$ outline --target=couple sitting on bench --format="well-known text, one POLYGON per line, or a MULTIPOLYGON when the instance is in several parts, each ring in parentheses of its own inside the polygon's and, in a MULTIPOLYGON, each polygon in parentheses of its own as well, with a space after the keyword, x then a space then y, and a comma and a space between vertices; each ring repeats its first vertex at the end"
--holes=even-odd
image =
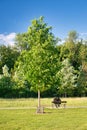
POLYGON ((68 101, 60 101, 62 100, 58 97, 55 97, 52 102, 54 105, 55 103, 56 108, 60 107, 60 104, 63 103, 64 103, 64 108, 65 106, 67 102, 68 101))

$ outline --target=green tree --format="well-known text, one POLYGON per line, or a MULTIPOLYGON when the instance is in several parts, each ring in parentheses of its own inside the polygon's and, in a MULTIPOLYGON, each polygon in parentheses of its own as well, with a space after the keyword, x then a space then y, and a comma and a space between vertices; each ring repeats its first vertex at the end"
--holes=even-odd
POLYGON ((28 36, 28 33, 24 33, 20 34, 20 33, 16 35, 15 41, 15 45, 16 51, 17 49, 20 53, 22 50, 29 50, 28 36))
POLYGON ((76 92, 77 92, 79 96, 83 96, 87 95, 87 62, 85 62, 81 65, 83 66, 80 66, 79 71, 77 83, 76 92))
POLYGON ((59 88, 59 93, 64 94, 66 98, 67 95, 70 96, 72 95, 74 90, 76 86, 75 81, 76 83, 77 77, 74 73, 75 73, 74 70, 73 65, 72 67, 68 59, 65 59, 62 63, 62 68, 59 73, 61 76, 61 84, 59 88))
POLYGON ((14 84, 11 78, 11 76, 8 71, 9 69, 5 64, 3 68, 2 67, 3 73, 4 74, 0 75, 0 97, 12 97, 12 92, 14 84))
POLYGON ((78 33, 75 31, 73 30, 69 32, 68 35, 67 41, 70 42, 71 42, 75 43, 78 37, 78 33))
POLYGON ((5 64, 3 68, 2 66, 3 71, 3 75, 9 77, 10 75, 8 72, 9 69, 5 64))
POLYGON ((54 36, 51 31, 51 27, 48 27, 46 23, 44 23, 43 18, 44 17, 40 17, 38 20, 34 20, 33 19, 32 24, 28 29, 28 41, 30 48, 30 50, 28 51, 22 51, 21 55, 20 55, 19 59, 16 63, 16 71, 17 79, 19 74, 19 78, 22 78, 22 80, 26 80, 26 79, 30 82, 31 86, 31 89, 35 90, 33 91, 38 91, 38 108, 40 108, 40 91, 42 91, 46 90, 52 86, 57 88, 59 83, 59 76, 58 78, 57 74, 60 68, 60 63, 58 59, 58 52, 56 46, 57 40, 54 36))
POLYGON ((81 40, 80 42, 78 39, 78 33, 75 31, 71 31, 68 33, 68 37, 63 45, 61 45, 60 54, 60 58, 62 61, 67 58, 69 59, 71 64, 75 69, 75 70, 79 70, 78 69, 82 63, 82 55, 85 55, 83 54, 84 50, 83 47, 84 49, 83 45, 84 46, 81 40))
POLYGON ((67 38, 64 43, 65 44, 61 45, 61 49, 60 58, 63 60, 66 58, 72 59, 75 52, 75 42, 77 38, 77 34, 76 31, 70 31, 68 34, 67 38))
POLYGON ((5 65, 7 65, 9 69, 9 73, 14 66, 14 64, 19 55, 19 53, 15 50, 13 50, 15 49, 10 47, 10 46, 1 45, 0 48, 0 74, 2 74, 2 67, 5 65))

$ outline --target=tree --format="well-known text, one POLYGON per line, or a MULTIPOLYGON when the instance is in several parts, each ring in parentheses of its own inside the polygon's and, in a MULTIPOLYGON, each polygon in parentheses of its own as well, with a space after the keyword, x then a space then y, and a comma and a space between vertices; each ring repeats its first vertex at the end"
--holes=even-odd
POLYGON ((28 29, 28 33, 27 31, 28 37, 28 42, 30 49, 29 51, 26 50, 22 51, 20 56, 15 66, 17 67, 15 68, 17 76, 19 75, 19 79, 21 76, 22 80, 27 80, 29 81, 31 85, 31 89, 35 90, 33 91, 38 91, 38 107, 40 111, 40 91, 42 91, 46 90, 52 86, 55 87, 55 86, 58 87, 59 81, 59 76, 58 78, 57 74, 60 68, 60 63, 58 59, 58 52, 56 46, 57 41, 55 37, 54 36, 51 31, 51 27, 48 27, 46 23, 44 23, 43 18, 44 17, 40 17, 38 20, 34 20, 33 19, 32 24, 28 29))
POLYGON ((9 69, 5 64, 3 68, 2 66, 3 71, 3 75, 7 77, 11 76, 10 75, 8 72, 9 69))
POLYGON ((11 78, 11 76, 8 71, 9 69, 5 64, 3 68, 2 67, 3 73, 4 74, 0 75, 0 97, 12 97, 12 91, 14 83, 13 82, 11 78))
POLYGON ((74 31, 70 31, 68 34, 68 38, 67 41, 70 42, 74 42, 72 43, 76 42, 76 40, 78 37, 78 33, 77 32, 73 30, 74 31))
POLYGON ((71 66, 68 59, 66 59, 62 62, 62 66, 63 66, 59 73, 61 76, 61 86, 59 87, 59 91, 61 94, 65 94, 65 98, 67 94, 68 95, 71 96, 73 92, 74 88, 75 90, 76 85, 75 84, 77 77, 74 73, 75 73, 74 70, 73 66, 71 66))
POLYGON ((0 48, 0 74, 2 74, 2 67, 5 65, 7 65, 9 69, 9 73, 14 66, 14 64, 19 55, 19 54, 20 53, 15 50, 13 50, 15 49, 10 47, 10 46, 1 45, 0 48))
POLYGON ((61 47, 60 57, 63 61, 65 58, 73 59, 72 58, 75 52, 75 43, 77 38, 77 34, 78 35, 76 31, 70 31, 68 34, 67 38, 64 43, 61 47))
POLYGON ((62 61, 67 58, 68 58, 71 64, 75 69, 75 70, 79 70, 78 69, 82 63, 82 55, 85 55, 83 54, 85 49, 83 49, 84 47, 82 46, 84 46, 82 42, 83 41, 80 41, 76 38, 78 38, 78 33, 75 31, 71 31, 68 33, 68 37, 63 45, 61 45, 60 54, 60 58, 62 61))
POLYGON ((20 34, 20 33, 16 35, 15 42, 15 48, 20 52, 23 50, 29 50, 28 38, 28 34, 26 33, 24 33, 20 34))
POLYGON ((83 62, 85 63, 81 65, 83 66, 80 66, 79 71, 77 83, 76 92, 77 92, 79 96, 83 96, 87 95, 87 62, 83 62))

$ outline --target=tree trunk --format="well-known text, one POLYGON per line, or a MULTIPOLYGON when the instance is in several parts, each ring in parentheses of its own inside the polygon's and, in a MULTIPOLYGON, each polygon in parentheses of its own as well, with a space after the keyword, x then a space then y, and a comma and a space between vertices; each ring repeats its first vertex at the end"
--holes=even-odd
POLYGON ((40 108, 40 90, 38 90, 38 108, 40 108))
POLYGON ((38 90, 38 102, 37 113, 44 113, 44 107, 41 107, 40 100, 40 90, 38 90))
POLYGON ((67 97, 67 93, 66 91, 64 97, 66 98, 67 97))

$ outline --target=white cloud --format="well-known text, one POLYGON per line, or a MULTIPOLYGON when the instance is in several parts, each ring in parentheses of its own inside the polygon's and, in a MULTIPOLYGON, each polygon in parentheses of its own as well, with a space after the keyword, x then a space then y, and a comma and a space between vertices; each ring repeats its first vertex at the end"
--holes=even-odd
POLYGON ((85 39, 83 40, 87 39, 87 32, 81 32, 83 33, 79 33, 80 38, 85 39))
POLYGON ((85 32, 79 34, 83 36, 84 35, 86 35, 87 37, 87 33, 86 32, 84 33, 85 32))
POLYGON ((13 33, 7 34, 9 35, 4 34, 0 34, 0 44, 10 45, 13 46, 14 45, 14 41, 16 34, 14 31, 13 33))

